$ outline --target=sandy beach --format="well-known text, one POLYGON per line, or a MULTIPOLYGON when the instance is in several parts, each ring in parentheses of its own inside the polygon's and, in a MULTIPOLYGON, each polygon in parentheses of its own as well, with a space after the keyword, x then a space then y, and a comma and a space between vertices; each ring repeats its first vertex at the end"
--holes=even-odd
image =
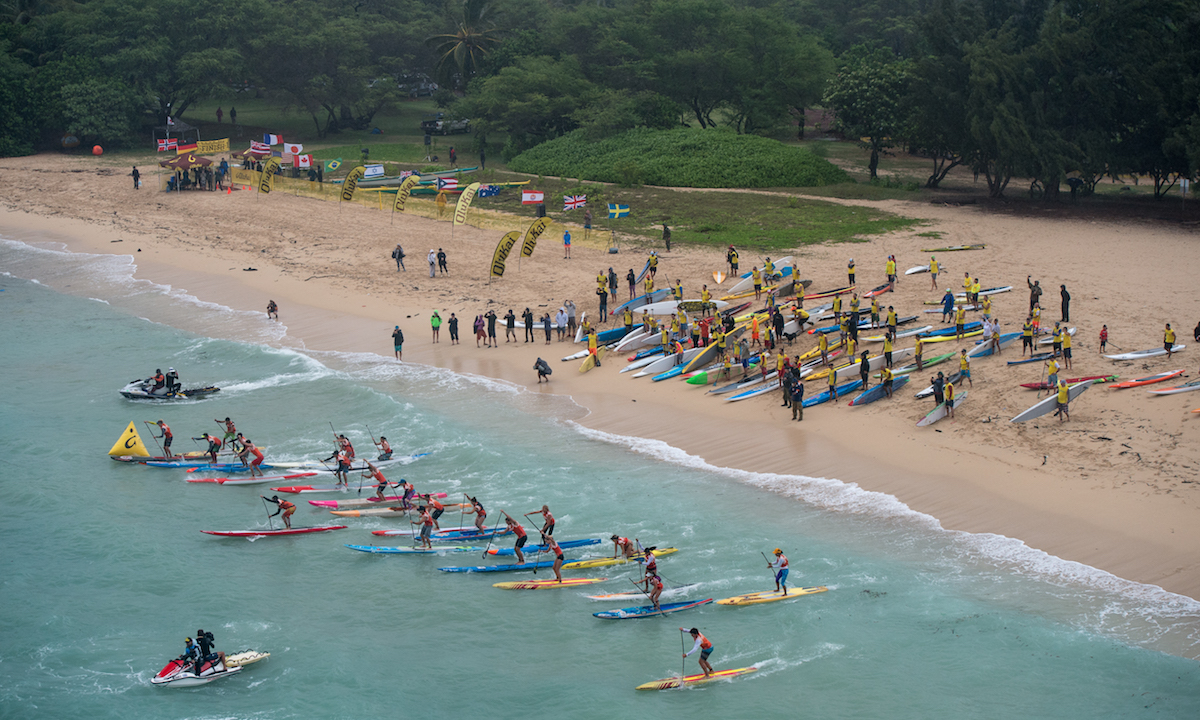
MULTIPOLYGON (((1200 506, 1197 395, 1153 396, 1140 389, 1093 388, 1072 405, 1069 424, 1048 417, 1022 425, 1007 422, 1038 399, 1018 384, 1040 380, 1041 365, 1005 366, 1021 349, 972 362, 974 384, 956 418, 926 429, 914 426, 933 404, 911 398, 921 376, 894 399, 861 408, 827 405, 807 410, 803 423, 792 422, 777 393, 737 404, 720 401, 678 381, 655 383, 618 374, 621 359, 583 375, 559 359, 580 349, 568 343, 500 343, 497 349, 476 348, 469 326, 477 313, 554 312, 568 298, 594 316, 597 271, 640 269, 649 248, 623 245, 620 255, 608 255, 602 220, 597 238, 584 239, 582 227, 573 227, 572 260, 563 259, 561 224, 550 227, 531 258, 510 262, 505 278, 487 280, 491 256, 501 235, 533 220, 473 211, 467 227, 433 219, 432 202, 415 200, 414 212, 399 216, 360 204, 335 204, 278 191, 263 197, 252 192, 171 194, 133 189, 125 168, 105 160, 46 155, 0 160, 6 185, 0 235, 22 241, 60 240, 73 251, 132 255, 142 278, 184 289, 203 300, 259 311, 273 298, 288 332, 283 344, 315 350, 391 353, 391 328, 399 323, 406 335, 404 360, 505 380, 537 393, 571 396, 578 408, 569 418, 601 431, 660 440, 718 466, 837 479, 891 495, 950 529, 1005 535, 1056 556, 1200 599, 1200 506), (432 344, 428 318, 433 310, 460 317, 462 345, 452 346, 444 325, 439 343, 432 344), (430 279, 424 257, 429 249, 445 249, 450 274, 430 279), (532 364, 540 355, 555 368, 550 384, 538 386, 532 364), (398 242, 407 251, 407 272, 398 272, 389 254, 398 242)), ((1013 285, 1014 291, 994 297, 994 313, 1009 331, 1019 330, 1028 305, 1027 274, 1045 287, 1043 326, 1059 320, 1059 284, 1071 291, 1071 325, 1077 326, 1074 367, 1066 377, 1116 373, 1127 379, 1178 368, 1194 378, 1200 349, 1135 363, 1110 361, 1098 355, 1098 332, 1107 323, 1114 351, 1159 348, 1167 321, 1186 345, 1200 313, 1189 270, 1200 263, 1197 226, 1153 220, 1103 221, 1061 213, 1038 217, 975 206, 955 207, 888 201, 871 206, 927 220, 925 226, 853 244, 796 248, 798 271, 817 290, 844 286, 847 259, 855 258, 862 290, 884 283, 884 260, 894 253, 900 270, 929 261, 925 247, 985 242, 986 250, 939 254, 945 273, 934 291, 927 275, 906 276, 885 300, 902 315, 918 313, 946 287, 958 291, 965 271, 987 287, 1013 285)), ((689 298, 725 264, 720 247, 676 247, 661 256, 659 286, 680 279, 689 298)), ((794 356, 816 344, 806 335, 788 350, 794 356)), ((743 271, 761 259, 743 250, 743 271)))

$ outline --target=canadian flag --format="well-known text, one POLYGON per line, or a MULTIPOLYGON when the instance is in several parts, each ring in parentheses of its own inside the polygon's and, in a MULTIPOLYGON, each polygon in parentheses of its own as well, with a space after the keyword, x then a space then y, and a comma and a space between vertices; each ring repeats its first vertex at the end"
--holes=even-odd
POLYGON ((311 154, 306 154, 302 155, 293 155, 294 166, 298 168, 310 168, 312 163, 312 158, 311 154))
POLYGON ((283 153, 295 156, 300 155, 303 151, 303 144, 285 143, 283 145, 283 153))
POLYGON ((522 191, 522 204, 539 204, 544 202, 544 192, 538 191, 522 191))

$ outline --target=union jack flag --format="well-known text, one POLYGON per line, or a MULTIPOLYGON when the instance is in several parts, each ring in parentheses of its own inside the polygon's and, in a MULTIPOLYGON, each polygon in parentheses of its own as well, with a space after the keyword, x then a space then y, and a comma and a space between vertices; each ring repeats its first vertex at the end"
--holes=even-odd
POLYGON ((177 139, 158 139, 158 151, 160 152, 170 150, 177 149, 177 139))
POLYGON ((563 196, 564 207, 564 211, 582 208, 586 205, 586 195, 574 195, 572 196, 563 196))
POLYGON ((439 190, 452 190, 458 188, 458 179, 451 179, 439 178, 437 182, 437 186, 439 190))

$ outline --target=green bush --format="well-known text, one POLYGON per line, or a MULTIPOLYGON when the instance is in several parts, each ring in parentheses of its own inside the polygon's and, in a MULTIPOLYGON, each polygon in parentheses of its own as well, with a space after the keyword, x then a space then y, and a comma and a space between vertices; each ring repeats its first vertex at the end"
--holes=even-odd
POLYGON ((736 134, 732 131, 687 129, 661 130, 637 129, 598 141, 590 140, 580 131, 575 131, 527 150, 509 161, 509 169, 526 173, 580 178, 586 180, 615 183, 628 187, 641 185, 692 187, 813 187, 846 182, 848 178, 842 170, 805 150, 762 137, 736 134))

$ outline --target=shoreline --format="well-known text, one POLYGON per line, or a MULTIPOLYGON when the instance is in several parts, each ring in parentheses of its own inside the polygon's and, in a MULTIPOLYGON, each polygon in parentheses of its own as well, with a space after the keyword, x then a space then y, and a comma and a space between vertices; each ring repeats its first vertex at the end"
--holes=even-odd
MULTIPOLYGON (((834 479, 895 497, 911 509, 935 517, 944 529, 1004 535, 1063 559, 1080 562, 1128 579, 1200 599, 1200 568, 1192 550, 1200 545, 1200 489, 1191 481, 1200 453, 1190 416, 1159 418, 1152 402, 1176 415, 1193 400, 1149 397, 1097 387, 1083 397, 1069 425, 1010 426, 1006 420, 1037 398, 1012 389, 1018 371, 986 359, 973 366, 980 400, 965 404, 958 420, 919 432, 912 423, 930 407, 909 398, 862 408, 810 408, 803 423, 786 421, 775 394, 745 404, 715 401, 694 388, 617 376, 615 362, 582 376, 556 358, 579 349, 568 342, 478 350, 469 347, 470 321, 487 298, 501 313, 518 298, 538 298, 552 312, 561 298, 591 287, 594 270, 610 262, 600 243, 574 242, 575 260, 559 259, 552 227, 526 269, 489 285, 483 273, 498 231, 460 226, 452 239, 448 223, 408 216, 391 227, 386 216, 363 206, 340 208, 336 217, 310 218, 316 201, 279 194, 264 198, 198 193, 174 197, 126 188, 121 178, 102 178, 103 192, 76 208, 46 194, 73 178, 38 177, 0 213, 0 232, 17 240, 52 235, 74 251, 134 256, 137 277, 183 289, 197 298, 243 310, 262 311, 268 298, 278 301, 287 333, 283 342, 311 350, 389 352, 391 326, 400 322, 406 333, 405 360, 513 382, 535 393, 567 395, 580 407, 580 425, 614 434, 659 440, 719 467, 834 479), (473 272, 452 287, 423 273, 424 245, 447 247, 453 272, 466 256, 473 272), (464 344, 453 349, 444 325, 441 344, 429 342, 429 300, 460 314, 464 344), (396 276, 385 255, 398 240, 404 243, 411 269, 396 276), (556 370, 548 387, 537 386, 531 364, 540 352, 556 370), (1147 461, 1121 454, 1118 441, 1134 447, 1147 461), (356 237, 335 243, 339 228, 352 227, 356 237), (100 207, 121 208, 101 221, 100 207), (192 240, 187 225, 205 225, 192 240), (326 272, 341 262, 345 272, 326 272)), ((910 231, 853 245, 802 248, 803 274, 821 287, 840 285, 846 255, 859 258, 860 280, 881 274, 882 257, 895 252, 904 266, 916 264, 922 244, 1001 243, 1005 252, 943 255, 949 287, 957 290, 956 270, 969 261, 981 276, 1013 282, 1011 265, 1035 256, 1038 266, 1065 264, 1082 249, 1119 255, 1104 262, 1088 258, 1045 285, 1068 282, 1074 296, 1071 315, 1080 314, 1075 373, 1135 376, 1168 369, 1162 357, 1131 367, 1094 357, 1094 315, 1107 318, 1114 342, 1136 323, 1137 303, 1158 300, 1143 293, 1162 286, 1186 287, 1187 269, 1200 255, 1187 241, 1196 233, 1172 228, 992 216, 972 208, 914 207, 893 201, 870 206, 928 216, 945 238, 932 240, 910 231), (1133 232, 1140 236, 1137 250, 1122 248, 1133 232), (1048 228, 1058 236, 1047 245, 1048 228)), ((678 272, 691 287, 721 258, 717 248, 679 249, 664 255, 663 272, 678 272)), ((916 275, 886 299, 911 311, 929 291, 928 275, 916 275)), ((1021 287, 996 298, 998 318, 1014 317, 1027 302, 1021 287)), ((1186 298, 1174 324, 1183 339, 1200 306, 1186 298)), ((641 267, 641 254, 625 254, 620 262, 641 267)), ((1137 347, 1153 347, 1156 325, 1149 332, 1137 347)), ((1179 308, 1175 298, 1145 315, 1179 308)), ((801 352, 811 344, 806 335, 790 352, 801 352)), ((1194 368, 1187 356, 1170 367, 1194 368)))

